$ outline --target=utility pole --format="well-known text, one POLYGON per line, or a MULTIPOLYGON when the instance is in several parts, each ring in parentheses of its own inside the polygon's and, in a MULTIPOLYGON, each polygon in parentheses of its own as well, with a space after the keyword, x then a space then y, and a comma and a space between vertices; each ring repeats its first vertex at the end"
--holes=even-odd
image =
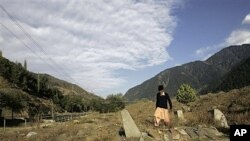
POLYGON ((54 120, 54 111, 53 100, 52 101, 52 108, 51 106, 52 110, 51 108, 52 114, 52 120, 54 120))

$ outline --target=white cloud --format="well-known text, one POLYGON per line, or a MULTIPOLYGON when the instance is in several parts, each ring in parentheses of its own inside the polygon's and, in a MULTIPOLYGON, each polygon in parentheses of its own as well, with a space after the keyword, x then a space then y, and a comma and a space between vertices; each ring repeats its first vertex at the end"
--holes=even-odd
POLYGON ((241 29, 233 31, 225 41, 225 44, 228 45, 239 45, 243 44, 250 43, 250 29, 241 29))
MULTIPOLYGON (((229 36, 224 40, 224 42, 214 45, 201 48, 197 49, 195 52, 196 56, 197 56, 203 60, 205 60, 211 56, 220 49, 224 47, 227 47, 232 45, 236 45, 249 44, 250 42, 250 29, 248 28, 240 28, 242 29, 237 29, 231 32, 229 36)), ((249 13, 245 18, 242 23, 246 23, 249 19, 250 17, 249 13)))
POLYGON ((111 89, 121 85, 127 80, 121 76, 117 76, 120 69, 134 70, 161 64, 162 63, 168 61, 170 57, 166 49, 170 44, 173 39, 172 34, 176 26, 176 22, 175 17, 171 15, 171 11, 179 2, 172 0, 140 0, 136 1, 132 0, 84 0, 80 1, 76 0, 44 1, 39 1, 27 0, 23 1, 15 0, 11 1, 5 0, 1 0, 1 4, 43 48, 46 52, 46 55, 29 40, 24 34, 8 17, 1 9, 0 12, 0 21, 10 29, 26 44, 37 54, 32 53, 0 26, 0 31, 5 39, 0 43, 1 47, 5 47, 5 56, 14 60, 21 60, 27 59, 29 67, 32 71, 49 73, 61 78, 71 81, 67 76, 63 77, 58 72, 51 68, 36 55, 40 56, 49 63, 53 65, 49 60, 48 56, 52 58, 59 66, 73 78, 83 87, 98 93, 105 93, 106 89, 111 89))
POLYGON ((4 41, 2 37, 1 38, 1 33, 0 35, 0 44, 4 41))
POLYGON ((243 21, 242 20, 242 24, 250 24, 250 14, 247 14, 243 21))

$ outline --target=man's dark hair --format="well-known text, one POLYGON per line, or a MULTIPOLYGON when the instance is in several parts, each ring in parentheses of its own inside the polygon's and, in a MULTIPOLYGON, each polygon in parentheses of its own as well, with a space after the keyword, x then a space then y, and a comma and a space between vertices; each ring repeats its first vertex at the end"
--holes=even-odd
POLYGON ((164 90, 164 89, 163 85, 159 85, 158 88, 159 91, 164 90))

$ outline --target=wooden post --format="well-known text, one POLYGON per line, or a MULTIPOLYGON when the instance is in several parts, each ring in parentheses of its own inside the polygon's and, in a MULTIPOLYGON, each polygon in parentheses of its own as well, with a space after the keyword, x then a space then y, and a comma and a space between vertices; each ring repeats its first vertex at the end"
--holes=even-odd
POLYGON ((5 132, 6 124, 6 119, 4 117, 4 130, 5 132))
POLYGON ((54 120, 54 110, 53 107, 54 109, 53 104, 53 99, 52 101, 52 120, 54 120))
POLYGON ((26 123, 27 125, 26 119, 25 117, 24 121, 25 119, 25 129, 26 127, 26 123))

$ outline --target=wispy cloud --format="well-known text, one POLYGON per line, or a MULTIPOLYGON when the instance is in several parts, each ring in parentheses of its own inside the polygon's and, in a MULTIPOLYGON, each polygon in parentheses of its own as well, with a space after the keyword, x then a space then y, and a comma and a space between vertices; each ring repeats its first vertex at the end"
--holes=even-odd
POLYGON ((33 54, 3 28, 0 25, 0 42, 1 48, 5 48, 4 52, 5 56, 14 60, 22 60, 27 59, 29 67, 32 71, 49 73, 61 78, 71 81, 66 75, 64 77, 53 70, 36 55, 40 56, 46 60, 50 57, 66 72, 73 78, 83 87, 98 93, 105 93, 105 90, 114 88, 123 84, 127 80, 118 75, 120 69, 134 70, 161 64, 162 63, 168 61, 170 57, 166 49, 170 44, 173 39, 172 34, 176 26, 176 22, 175 17, 171 15, 171 11, 178 3, 174 0, 112 0, 108 1, 104 0, 80 0, 40 1, 26 0, 22 1, 16 0, 12 1, 2 0, 1 3, 9 12, 23 27, 43 48, 47 54, 42 53, 24 34, 8 17, 1 9, 0 12, 0 21, 10 29, 26 44, 32 48, 37 55, 33 54))
POLYGON ((226 44, 222 43, 220 44, 215 45, 204 47, 205 48, 200 48, 195 51, 195 54, 204 61, 205 60, 212 56, 214 52, 215 52, 219 49, 226 46, 224 45, 226 44))
MULTIPOLYGON (((241 29, 237 29, 231 32, 229 36, 224 40, 224 42, 214 45, 201 48, 197 49, 195 52, 196 55, 203 60, 206 60, 208 58, 217 51, 222 48, 225 47, 232 45, 238 45, 250 43, 250 29, 248 28, 239 28, 241 29)), ((249 18, 250 18, 250 14, 248 14, 244 19, 242 22, 242 24, 248 24, 249 18)))

